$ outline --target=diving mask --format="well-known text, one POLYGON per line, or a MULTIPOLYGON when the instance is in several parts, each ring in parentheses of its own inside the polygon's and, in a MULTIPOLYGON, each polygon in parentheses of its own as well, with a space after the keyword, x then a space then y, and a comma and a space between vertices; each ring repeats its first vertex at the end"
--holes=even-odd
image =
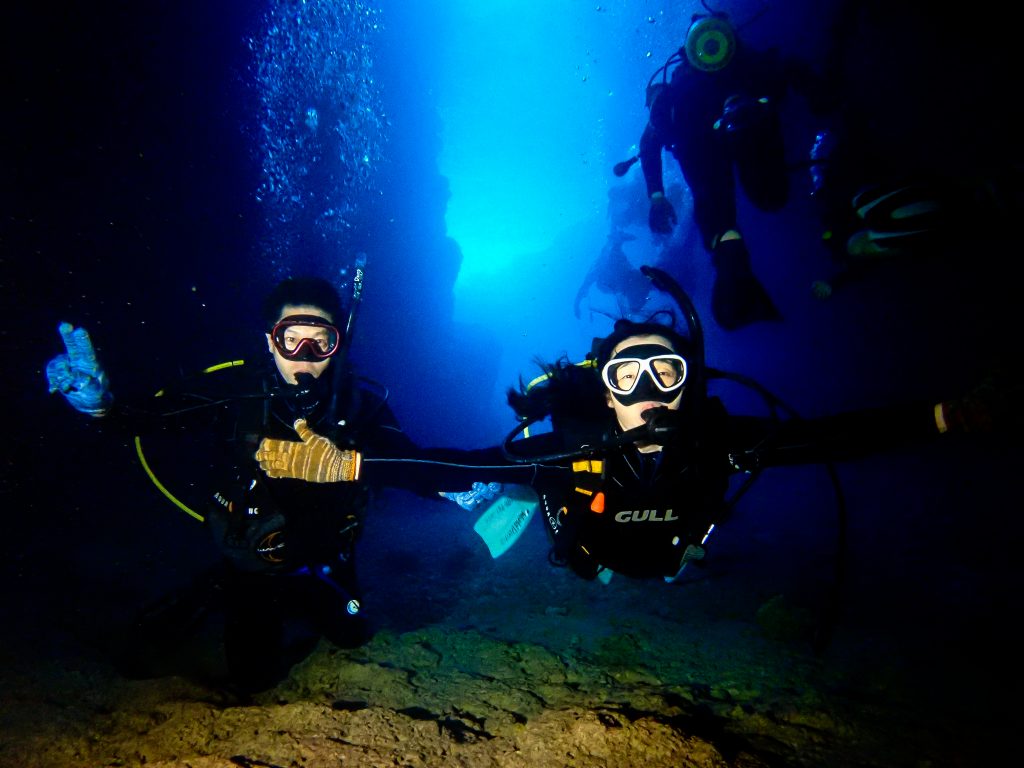
POLYGON ((602 380, 616 400, 625 405, 646 401, 669 403, 676 398, 678 390, 684 385, 687 375, 687 364, 684 358, 663 345, 651 344, 631 346, 619 351, 602 369, 602 380))
POLYGON ((341 346, 341 335, 337 327, 325 318, 314 315, 291 315, 283 318, 276 323, 270 332, 270 337, 277 351, 286 359, 291 361, 314 362, 323 361, 333 356, 341 346))

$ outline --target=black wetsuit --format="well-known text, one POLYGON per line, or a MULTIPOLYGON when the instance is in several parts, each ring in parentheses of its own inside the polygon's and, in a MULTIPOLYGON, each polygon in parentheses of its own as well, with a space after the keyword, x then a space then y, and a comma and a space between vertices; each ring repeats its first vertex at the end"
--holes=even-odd
POLYGON ((145 424, 143 443, 155 456, 170 446, 171 461, 158 458, 149 462, 174 491, 194 483, 203 496, 197 505, 225 560, 210 587, 221 591, 225 618, 225 653, 231 679, 246 690, 261 690, 279 681, 296 658, 287 644, 296 637, 305 637, 309 646, 320 634, 343 648, 365 643, 367 634, 355 566, 355 545, 371 491, 365 483, 316 484, 297 480, 267 478, 253 457, 263 437, 298 441, 292 423, 301 415, 314 430, 341 446, 357 444, 378 453, 407 455, 416 449, 399 428, 381 387, 329 369, 305 396, 296 387, 285 385, 274 367, 245 366, 218 371, 174 385, 143 409, 122 406, 120 415, 135 427, 145 424), (306 633, 286 631, 298 622, 306 633))
POLYGON ((660 91, 651 105, 650 120, 640 140, 640 159, 649 195, 663 190, 661 150, 668 149, 676 159, 693 196, 694 216, 707 251, 713 250, 714 240, 737 225, 734 166, 744 190, 755 205, 768 212, 780 209, 788 198, 788 178, 782 132, 775 104, 787 91, 786 73, 778 56, 771 52, 762 53, 740 45, 730 63, 720 71, 705 72, 695 69, 685 60, 673 72, 669 86, 660 91), (719 121, 727 100, 734 97, 748 110, 742 122, 719 121), (768 99, 767 103, 757 107, 757 99, 768 99))
MULTIPOLYGON (((789 198, 789 177, 778 104, 791 85, 808 95, 816 86, 806 66, 780 58, 774 51, 760 52, 740 44, 730 62, 720 70, 708 72, 694 68, 686 59, 674 69, 669 83, 661 85, 652 97, 649 120, 640 139, 639 156, 648 194, 663 193, 662 149, 668 149, 675 157, 692 194, 694 218, 715 270, 710 312, 721 327, 731 331, 759 321, 776 321, 782 317, 753 271, 749 253, 737 222, 736 177, 750 201, 761 211, 779 211, 789 198)), ((664 203, 652 202, 650 225, 654 232, 672 224, 659 220, 667 216, 664 203)))
MULTIPOLYGON (((363 466, 364 476, 416 490, 432 479, 437 489, 468 488, 473 481, 527 484, 537 489, 553 545, 552 560, 570 565, 581 577, 593 578, 604 568, 636 578, 675 577, 689 546, 699 547, 711 524, 723 521, 726 511, 730 475, 775 466, 817 463, 861 457, 902 445, 934 439, 938 434, 931 404, 860 411, 814 420, 788 420, 728 415, 718 398, 709 398, 700 412, 701 429, 694 429, 695 417, 685 416, 660 452, 641 453, 634 444, 592 450, 585 456, 511 464, 497 448, 468 452, 423 450, 417 459, 382 459, 367 451, 363 466)), ((598 445, 601 433, 570 440, 554 432, 513 442, 517 455, 561 454, 582 444, 598 445)))

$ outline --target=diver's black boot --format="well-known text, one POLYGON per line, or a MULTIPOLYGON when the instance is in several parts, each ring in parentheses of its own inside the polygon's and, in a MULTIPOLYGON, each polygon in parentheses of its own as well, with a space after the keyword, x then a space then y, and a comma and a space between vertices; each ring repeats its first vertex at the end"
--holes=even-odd
POLYGON ((780 321, 782 317, 761 284, 751 270, 749 254, 742 239, 720 240, 712 253, 712 261, 716 274, 712 290, 711 307, 712 314, 718 324, 725 330, 736 330, 759 321, 780 321))

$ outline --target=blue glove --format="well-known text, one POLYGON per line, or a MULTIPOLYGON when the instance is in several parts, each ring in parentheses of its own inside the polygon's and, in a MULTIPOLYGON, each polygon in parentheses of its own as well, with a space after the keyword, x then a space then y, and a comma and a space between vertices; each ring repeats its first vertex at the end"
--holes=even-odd
POLYGON ((502 485, 494 482, 487 484, 479 482, 473 482, 471 490, 460 492, 440 492, 439 495, 445 498, 456 502, 459 506, 468 511, 472 511, 484 506, 495 498, 502 491, 502 485))
POLYGON ((60 392, 76 410, 97 417, 105 415, 109 410, 113 402, 107 377, 98 362, 88 332, 83 328, 74 329, 70 323, 62 322, 58 327, 67 352, 56 356, 47 363, 46 372, 50 393, 60 392))

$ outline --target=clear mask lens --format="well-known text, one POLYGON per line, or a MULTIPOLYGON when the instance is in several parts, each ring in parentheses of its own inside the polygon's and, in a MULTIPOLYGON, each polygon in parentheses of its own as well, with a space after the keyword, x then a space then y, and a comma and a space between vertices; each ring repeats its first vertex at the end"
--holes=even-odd
POLYGON ((660 355, 647 358, 620 358, 609 361, 604 367, 603 376, 605 383, 612 392, 625 395, 633 393, 645 372, 654 384, 661 392, 671 392, 677 390, 686 382, 687 366, 685 359, 678 355, 660 355))

